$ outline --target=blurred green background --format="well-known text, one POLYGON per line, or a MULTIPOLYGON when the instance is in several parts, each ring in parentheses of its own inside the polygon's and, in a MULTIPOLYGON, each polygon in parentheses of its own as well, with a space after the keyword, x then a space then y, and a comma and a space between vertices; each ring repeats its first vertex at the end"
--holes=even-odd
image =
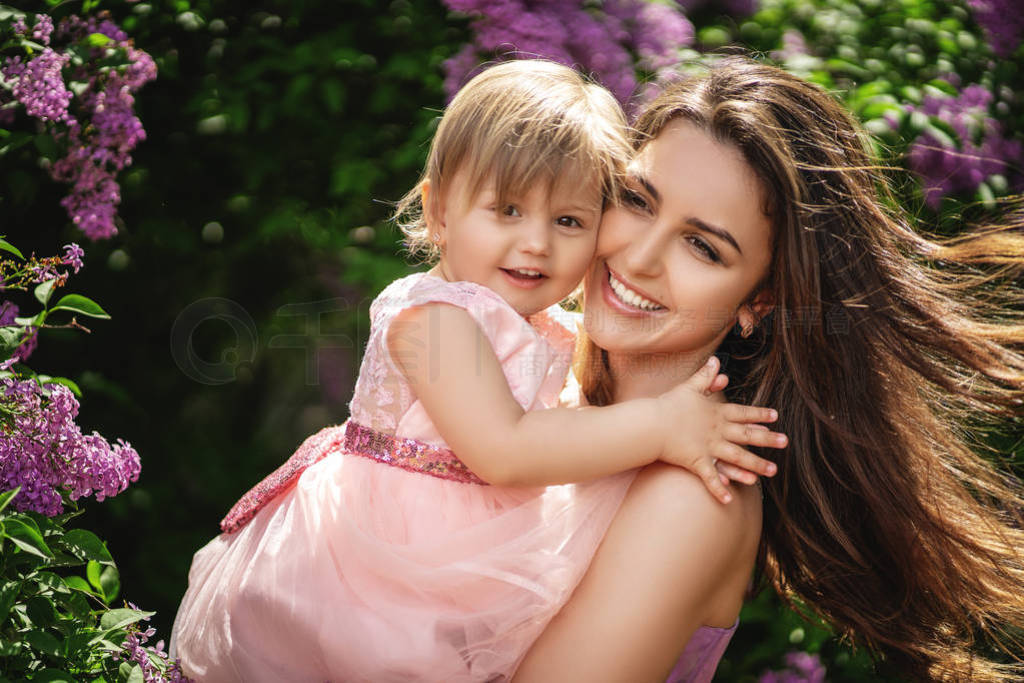
MULTIPOLYGON (((153 625, 167 638, 193 553, 217 533, 220 518, 240 495, 289 456, 307 434, 344 420, 366 334, 369 301, 389 281, 411 270, 400 253, 399 235, 387 221, 392 205, 416 180, 436 117, 445 104, 443 61, 467 50, 485 59, 489 46, 472 43, 485 16, 458 13, 436 0, 156 1, 102 4, 159 65, 159 77, 137 95, 137 111, 149 136, 123 174, 119 233, 108 241, 90 242, 72 226, 58 203, 65 188, 49 180, 30 151, 5 157, 0 176, 3 233, 26 253, 50 254, 73 240, 86 248, 85 268, 68 287, 101 303, 114 319, 92 323, 90 335, 61 330, 44 333, 31 364, 40 371, 74 378, 84 391, 79 425, 131 443, 142 455, 142 478, 123 495, 87 507, 84 525, 105 538, 121 570, 124 597, 157 613, 153 625)), ((740 45, 830 88, 866 122, 883 156, 916 172, 899 182, 906 206, 929 228, 951 233, 1019 187, 1022 108, 1019 46, 1009 56, 993 53, 993 37, 967 3, 908 0, 765 0, 750 2, 659 3, 687 16, 694 34, 673 48, 675 60, 685 62, 709 51, 740 45)), ((783 668, 785 653, 798 649, 819 654, 831 680, 891 680, 890 675, 763 594, 749 606, 717 677, 726 681, 753 680, 766 670, 783 668)), ((627 46, 641 80, 664 77, 627 46)), ((603 3, 586 1, 575 9, 599 14, 603 3)), ((1022 23, 1004 15, 1004 32, 1022 23)), ((544 12, 546 2, 518 4, 544 12)))

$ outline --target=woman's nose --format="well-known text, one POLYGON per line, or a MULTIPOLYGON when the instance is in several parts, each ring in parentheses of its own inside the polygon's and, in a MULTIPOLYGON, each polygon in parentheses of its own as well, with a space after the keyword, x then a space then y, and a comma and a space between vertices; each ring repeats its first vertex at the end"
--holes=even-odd
POLYGON ((636 275, 654 276, 659 274, 667 246, 653 225, 647 229, 634 234, 625 247, 625 265, 636 275))

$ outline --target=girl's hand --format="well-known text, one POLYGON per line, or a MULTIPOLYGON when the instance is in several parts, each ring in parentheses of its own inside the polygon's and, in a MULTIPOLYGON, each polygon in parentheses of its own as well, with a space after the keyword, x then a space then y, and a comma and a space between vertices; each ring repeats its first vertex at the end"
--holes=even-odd
POLYGON ((721 502, 728 503, 732 497, 727 487, 729 479, 749 484, 755 483, 758 475, 772 476, 777 472, 775 464, 748 451, 743 446, 782 448, 788 444, 786 435, 771 431, 760 423, 770 423, 777 419, 776 411, 766 408, 723 403, 712 398, 710 394, 725 387, 726 378, 718 373, 718 360, 713 355, 704 367, 685 382, 658 398, 665 415, 664 449, 660 460, 682 467, 698 475, 712 494, 721 502))

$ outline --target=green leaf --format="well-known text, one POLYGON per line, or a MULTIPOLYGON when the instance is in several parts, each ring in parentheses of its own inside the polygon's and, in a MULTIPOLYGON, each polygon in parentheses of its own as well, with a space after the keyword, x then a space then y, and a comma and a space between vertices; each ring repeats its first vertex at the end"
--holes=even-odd
POLYGON ((143 672, 140 666, 136 664, 131 671, 126 683, 144 683, 144 677, 143 672))
POLYGON ((7 517, 4 521, 4 536, 10 539, 24 551, 43 558, 48 559, 54 557, 35 523, 29 517, 21 515, 7 517))
POLYGON ((70 588, 77 591, 81 591, 92 595, 94 592, 89 583, 84 579, 79 576, 68 576, 63 579, 66 585, 70 588))
POLYGON ((96 560, 91 560, 87 563, 86 572, 86 576, 92 587, 98 591, 102 591, 100 580, 101 566, 96 560))
POLYGON ((101 589, 106 602, 110 602, 117 598, 120 590, 120 584, 119 573, 115 566, 107 566, 100 576, 101 589))
POLYGON ((51 297, 55 286, 57 282, 56 278, 45 281, 37 286, 34 291, 34 295, 37 300, 45 306, 51 297))
POLYGON ((0 586, 0 625, 2 625, 6 620, 21 588, 21 582, 15 581, 9 581, 0 586))
POLYGON ((957 140, 946 131, 943 126, 936 125, 932 122, 924 128, 923 132, 929 135, 934 139, 942 146, 949 149, 957 149, 959 146, 957 140))
MULTIPOLYGON (((31 630, 24 634, 25 639, 33 649, 45 654, 53 656, 59 656, 61 649, 61 644, 59 640, 51 634, 42 630, 31 630)), ((72 681, 69 677, 67 680, 72 681)))
POLYGON ((51 668, 47 668, 40 671, 33 676, 31 680, 33 683, 37 682, 54 683, 75 683, 75 678, 70 674, 61 670, 51 668))
POLYGON ((0 250, 6 251, 15 255, 24 260, 23 254, 15 247, 0 237, 0 250))
POLYGON ((26 327, 32 326, 37 327, 42 325, 45 320, 47 311, 43 310, 33 316, 19 317, 14 318, 14 324, 26 327))
POLYGON ((104 631, 109 631, 123 628, 155 614, 155 612, 149 612, 125 608, 111 609, 101 617, 100 626, 104 631))
POLYGON ((48 627, 55 623, 57 619, 53 604, 50 599, 37 595, 29 599, 26 604, 27 615, 34 625, 38 627, 48 627))
POLYGON ((88 646, 93 634, 90 629, 80 629, 65 637, 64 649, 69 659, 74 659, 77 653, 88 646))
MULTIPOLYGON (((80 623, 86 623, 90 624, 95 623, 95 619, 88 601, 83 594, 79 592, 74 592, 67 600, 67 605, 78 619, 80 623)), ((81 583, 85 584, 84 579, 81 583)))
POLYGON ((61 298, 50 310, 70 310, 90 317, 108 319, 111 317, 101 307, 89 298, 75 294, 69 294, 61 298))
POLYGON ((113 559, 103 542, 92 532, 82 529, 72 529, 67 531, 60 543, 72 553, 83 560, 95 560, 103 564, 113 564, 113 559))
POLYGON ((50 383, 60 384, 69 388, 78 398, 82 398, 82 393, 80 388, 77 383, 70 379, 65 377, 42 375, 38 375, 37 379, 41 384, 50 383))
POLYGON ((17 494, 20 490, 20 486, 12 490, 0 493, 0 513, 4 512, 3 511, 17 494))
POLYGON ((0 349, 12 349, 21 344, 23 333, 23 328, 19 326, 5 326, 0 328, 0 349))
POLYGON ((100 33, 92 33, 86 37, 86 44, 90 47, 102 47, 111 42, 110 38, 104 34, 100 33))

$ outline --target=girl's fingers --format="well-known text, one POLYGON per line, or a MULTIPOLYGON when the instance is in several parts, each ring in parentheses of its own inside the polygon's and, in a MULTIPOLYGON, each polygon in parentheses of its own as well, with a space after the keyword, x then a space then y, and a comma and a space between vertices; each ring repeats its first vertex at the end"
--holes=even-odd
POLYGON ((712 393, 718 392, 724 390, 728 384, 728 376, 723 374, 718 374, 708 387, 707 392, 712 393))
POLYGON ((783 448, 789 443, 785 434, 771 431, 762 425, 754 423, 749 424, 729 423, 722 430, 721 434, 724 439, 733 443, 738 444, 770 448, 783 448))
POLYGON ((726 484, 730 480, 749 485, 754 485, 758 480, 758 474, 745 470, 726 462, 719 461, 715 464, 719 472, 720 476, 726 479, 726 484))
POLYGON ((743 423, 768 423, 773 422, 777 419, 778 415, 774 409, 730 403, 722 405, 723 415, 727 421, 743 423))
POLYGON ((706 394, 711 392, 713 384, 717 379, 720 363, 716 356, 711 356, 705 364, 693 375, 684 383, 701 392, 706 394))
POLYGON ((712 495, 718 500, 724 504, 730 503, 732 497, 726 485, 720 478, 719 472, 713 459, 706 458, 697 464, 694 471, 701 478, 712 495))
POLYGON ((778 469, 775 464, 748 451, 734 443, 722 442, 714 450, 713 455, 721 461, 764 476, 773 476, 778 469))

